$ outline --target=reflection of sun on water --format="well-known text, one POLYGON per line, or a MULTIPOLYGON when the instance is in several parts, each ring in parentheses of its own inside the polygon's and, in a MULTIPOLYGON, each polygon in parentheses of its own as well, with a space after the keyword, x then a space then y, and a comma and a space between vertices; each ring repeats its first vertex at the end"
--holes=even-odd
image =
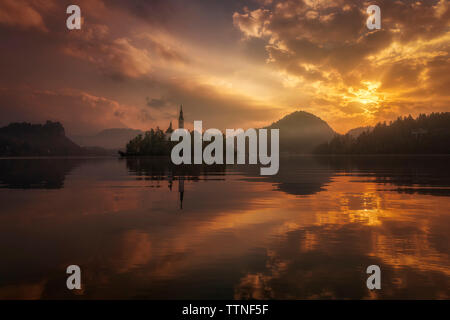
POLYGON ((377 183, 352 183, 349 177, 343 176, 335 179, 340 183, 332 184, 328 190, 340 205, 338 210, 318 213, 318 224, 344 225, 354 223, 371 227, 368 231, 372 233, 373 237, 372 251, 368 255, 380 258, 387 264, 395 268, 403 268, 407 266, 424 270, 434 270, 450 275, 450 268, 442 260, 442 256, 430 242, 430 227, 431 219, 428 212, 440 212, 439 208, 448 207, 448 200, 444 197, 431 199, 427 196, 413 195, 403 195, 396 192, 377 192, 377 183), (395 234, 396 228, 410 230, 411 234, 395 234), (354 189, 362 186, 366 189, 358 192, 354 189), (423 202, 434 209, 423 207, 423 202), (427 212, 425 216, 422 212, 427 212))
MULTIPOLYGON (((448 207, 448 198, 431 198, 426 195, 414 195, 402 194, 395 191, 389 192, 387 186, 383 186, 383 191, 378 190, 381 186, 374 181, 355 182, 354 177, 337 176, 325 191, 302 198, 297 198, 298 210, 294 213, 288 214, 290 220, 281 227, 272 229, 281 237, 286 237, 289 233, 301 231, 302 235, 297 254, 327 252, 331 244, 339 238, 338 234, 346 238, 345 232, 356 232, 354 247, 368 248, 364 253, 367 258, 382 261, 382 266, 391 268, 394 272, 391 279, 393 288, 405 288, 411 285, 406 269, 416 272, 436 272, 449 276, 448 256, 442 255, 430 241, 432 214, 439 212, 439 208, 448 207), (324 229, 327 235, 332 235, 331 239, 323 237, 324 229), (315 219, 305 219, 311 214, 315 219), (369 236, 361 238, 364 233, 369 236)), ((296 258, 282 260, 283 253, 273 248, 268 255, 267 269, 265 273, 247 274, 236 288, 235 297, 263 297, 268 298, 276 296, 270 283, 284 280, 288 275, 283 273, 286 268, 274 268, 274 261, 283 261, 283 266, 289 266, 296 258), (253 279, 255 286, 252 292, 250 279, 253 279)), ((368 292, 366 298, 378 298, 377 294, 368 292)), ((321 294, 315 297, 332 297, 333 293, 328 291, 327 295, 321 294)), ((347 244, 342 244, 343 253, 350 249, 347 244)), ((276 217, 266 216, 276 225, 276 217)), ((337 253, 330 251, 331 256, 337 253)))
MULTIPOLYGON (((121 181, 123 188, 110 188, 103 181, 85 188, 73 196, 73 188, 61 189, 52 204, 52 208, 73 208, 65 215, 48 215, 48 200, 42 196, 29 204, 17 206, 18 214, 32 204, 35 208, 34 213, 37 217, 44 216, 62 226, 78 219, 117 219, 119 228, 112 233, 103 231, 104 240, 97 244, 93 261, 102 260, 101 264, 85 263, 87 270, 98 286, 118 285, 114 282, 115 277, 128 276, 143 284, 160 280, 177 282, 180 277, 205 269, 215 271, 218 266, 228 262, 239 270, 232 270, 237 276, 233 284, 235 297, 272 298, 304 298, 341 297, 340 286, 360 284, 355 277, 366 274, 358 268, 367 263, 379 263, 382 269, 391 271, 390 285, 394 288, 410 288, 407 271, 429 278, 430 273, 449 276, 450 272, 448 255, 445 248, 439 248, 433 239, 437 234, 439 243, 446 242, 445 226, 439 229, 449 206, 448 197, 400 193, 388 183, 382 185, 371 179, 336 174, 320 192, 298 196, 274 189, 274 184, 263 182, 243 182, 243 177, 229 175, 226 181, 186 182, 187 204, 195 207, 182 212, 161 211, 178 196, 164 188, 146 188, 153 182, 121 181), (79 199, 93 200, 88 215, 76 214, 84 211, 79 199), (335 286, 328 287, 321 282, 324 277, 334 282, 335 286), (108 271, 102 279, 97 278, 98 268, 108 271), (219 190, 227 198, 217 197, 209 201, 219 190), (279 288, 290 287, 290 296, 279 288), (111 198, 116 199, 111 206, 111 198), (99 216, 106 211, 110 213, 99 216)), ((0 288, 0 296, 19 295, 9 287, 0 288)), ((370 292, 365 292, 357 297, 370 298, 370 292)), ((95 295, 109 294, 99 290, 95 295)), ((37 297, 41 294, 36 288, 37 297)))

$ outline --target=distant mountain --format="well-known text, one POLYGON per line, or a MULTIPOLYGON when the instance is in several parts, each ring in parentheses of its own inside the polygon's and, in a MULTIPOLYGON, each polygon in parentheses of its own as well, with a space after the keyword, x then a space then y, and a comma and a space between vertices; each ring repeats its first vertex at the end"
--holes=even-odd
POLYGON ((121 150, 125 149, 126 144, 131 140, 140 134, 143 134, 144 132, 140 130, 131 129, 127 128, 113 128, 104 130, 92 136, 73 136, 72 139, 77 143, 82 146, 89 147, 99 147, 107 149, 121 150))
POLYGON ((316 147, 331 140, 336 134, 334 130, 323 120, 313 114, 303 111, 296 111, 286 116, 269 126, 268 129, 280 129, 280 153, 312 153, 316 147))
POLYGON ((66 137, 64 128, 61 123, 57 122, 48 121, 44 124, 16 123, 12 123, 7 126, 0 128, 0 156, 75 156, 98 155, 108 155, 113 154, 109 151, 101 148, 85 148, 81 147, 66 137))
POLYGON ((356 138, 364 132, 370 132, 374 129, 373 128, 372 126, 367 126, 363 127, 358 127, 350 130, 345 134, 352 136, 350 137, 356 138))

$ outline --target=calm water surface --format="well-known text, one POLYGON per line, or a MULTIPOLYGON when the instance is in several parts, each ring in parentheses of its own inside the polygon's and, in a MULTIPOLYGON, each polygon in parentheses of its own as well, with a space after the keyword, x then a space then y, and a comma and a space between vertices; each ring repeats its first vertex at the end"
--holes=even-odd
POLYGON ((305 157, 282 158, 279 175, 269 177, 259 177, 259 167, 214 167, 172 168, 160 159, 0 159, 0 298, 72 298, 231 299, 275 299, 450 298, 450 178, 449 157, 305 157), (66 290, 66 266, 77 263, 82 269, 82 291, 76 293, 66 290), (370 291, 366 288, 366 267, 372 264, 380 265, 382 273, 382 290, 370 291))

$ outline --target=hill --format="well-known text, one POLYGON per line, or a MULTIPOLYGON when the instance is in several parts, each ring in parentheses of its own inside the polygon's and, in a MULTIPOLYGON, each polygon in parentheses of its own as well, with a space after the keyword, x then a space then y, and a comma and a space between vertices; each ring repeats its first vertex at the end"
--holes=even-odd
POLYGON ((312 153, 316 147, 331 140, 336 134, 334 130, 323 120, 313 114, 303 111, 296 111, 271 124, 267 129, 280 129, 280 153, 312 153))
POLYGON ((72 138, 75 142, 81 146, 90 147, 101 147, 101 148, 118 150, 123 149, 128 142, 137 136, 144 133, 140 130, 138 130, 127 128, 112 128, 110 129, 106 129, 94 135, 90 136, 73 136, 72 138))
POLYGON ((0 156, 54 156, 79 155, 83 154, 83 149, 65 136, 65 131, 62 125, 58 122, 48 121, 44 124, 16 123, 12 123, 5 127, 0 128, 0 156))
POLYGON ((410 116, 406 117, 400 117, 396 120, 388 124, 384 123, 379 123, 374 127, 372 131, 366 131, 362 133, 356 138, 349 134, 343 135, 338 135, 329 142, 321 145, 315 151, 320 154, 450 154, 450 112, 432 113, 428 115, 422 114, 415 119, 410 116))
POLYGON ((85 148, 81 147, 66 137, 64 128, 61 123, 57 122, 48 121, 44 124, 16 123, 12 123, 7 126, 0 128, 0 156, 75 156, 112 155, 112 152, 101 148, 85 148))

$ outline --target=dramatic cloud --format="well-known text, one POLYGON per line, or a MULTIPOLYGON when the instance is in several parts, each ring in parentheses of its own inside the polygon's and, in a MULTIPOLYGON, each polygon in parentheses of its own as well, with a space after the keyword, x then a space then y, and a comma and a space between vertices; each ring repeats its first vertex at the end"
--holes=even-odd
POLYGON ((46 91, 33 90, 24 88, 13 90, 0 89, 0 103, 2 106, 2 111, 9 115, 8 120, 2 118, 1 125, 6 125, 8 121, 34 121, 45 122, 46 120, 61 121, 65 126, 69 132, 78 134, 85 132, 93 133, 100 129, 122 127, 126 127, 125 123, 132 122, 136 125, 146 120, 141 110, 132 106, 123 105, 115 101, 102 97, 95 96, 88 93, 74 90, 46 91), (28 107, 33 105, 33 109, 28 107))
POLYGON ((365 26, 367 2, 355 1, 288 1, 277 1, 269 6, 252 10, 246 9, 233 15, 234 23, 242 32, 244 39, 255 37, 265 39, 268 62, 276 68, 290 75, 297 89, 311 92, 312 101, 307 108, 312 111, 317 110, 329 121, 342 129, 348 127, 348 123, 355 123, 362 120, 370 123, 392 117, 387 115, 384 109, 395 109, 392 115, 401 115, 407 112, 417 113, 429 111, 418 106, 433 99, 434 110, 448 110, 450 101, 435 90, 442 87, 429 75, 435 70, 434 65, 438 63, 444 68, 449 65, 448 57, 450 40, 449 23, 449 9, 446 1, 377 1, 382 13, 382 30, 370 31, 365 26), (418 108, 404 108, 402 104, 409 101, 418 108), (324 113, 320 110, 325 106, 330 110, 324 113), (349 120, 342 125, 338 125, 343 120, 349 120))
POLYGON ((70 132, 99 130, 107 126, 124 126, 146 130, 157 125, 164 127, 175 118, 178 106, 184 104, 187 127, 191 126, 193 120, 204 120, 207 126, 220 128, 264 126, 295 110, 302 109, 320 116, 341 132, 360 125, 369 125, 410 113, 414 115, 423 112, 448 111, 450 98, 448 93, 449 81, 450 8, 447 0, 397 1, 375 1, 382 9, 382 30, 369 31, 366 27, 366 8, 374 1, 346 0, 289 0, 217 1, 191 1, 188 6, 182 0, 128 1, 79 0, 83 20, 81 30, 68 31, 65 25, 66 3, 54 0, 22 1, 4 0, 0 5, 0 34, 5 49, 0 51, 0 110, 3 123, 20 120, 39 121, 50 119, 63 121, 70 132), (99 105, 108 100, 112 105, 93 109, 87 96, 96 97, 99 105), (60 98, 53 98, 36 92, 51 92, 60 98))
POLYGON ((24 1, 9 0, 5 0, 0 3, 0 23, 12 27, 17 27, 25 29, 35 28, 41 31, 48 31, 45 25, 42 17, 35 7, 39 7, 40 2, 24 1))
POLYGON ((63 49, 65 53, 72 56, 87 60, 93 64, 106 74, 109 74, 113 76, 119 76, 135 78, 148 74, 151 70, 151 59, 149 53, 146 49, 140 49, 132 45, 128 39, 124 38, 119 38, 107 43, 101 43, 93 44, 82 42, 77 46, 70 46, 63 49))

